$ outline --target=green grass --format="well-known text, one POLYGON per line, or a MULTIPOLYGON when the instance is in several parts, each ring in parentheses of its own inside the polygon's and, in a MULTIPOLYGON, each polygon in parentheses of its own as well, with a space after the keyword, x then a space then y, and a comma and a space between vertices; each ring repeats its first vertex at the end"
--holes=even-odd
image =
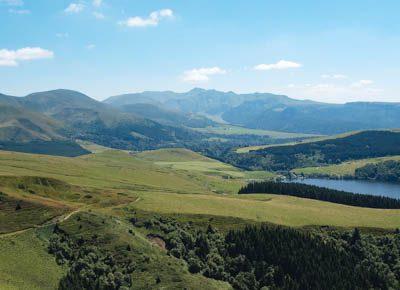
POLYGON ((26 200, 17 199, 7 196, 0 199, 0 234, 18 231, 40 225, 56 217, 61 215, 67 211, 67 207, 53 202, 46 202, 48 203, 26 200), (21 208, 17 210, 17 205, 21 208))
POLYGON ((243 185, 246 180, 255 179, 271 179, 278 176, 274 173, 265 171, 247 171, 241 170, 231 165, 212 159, 203 156, 190 150, 182 149, 161 149, 154 151, 147 151, 136 154, 135 156, 143 160, 149 161, 158 166, 172 170, 170 171, 182 172, 188 175, 204 184, 206 184, 211 191, 230 193, 237 193, 238 189, 243 185))
POLYGON ((352 207, 317 201, 280 196, 266 202, 267 195, 259 196, 255 199, 248 196, 238 196, 234 194, 248 177, 259 177, 269 173, 245 172, 187 150, 177 149, 154 150, 133 155, 124 152, 110 151, 73 158, 54 157, 4 152, 0 152, 0 172, 29 175, 34 172, 38 175, 53 177, 94 191, 95 204, 88 202, 95 211, 106 207, 106 212, 112 213, 112 208, 129 204, 136 208, 151 212, 211 215, 234 217, 256 221, 262 221, 291 226, 326 225, 349 227, 353 226, 392 228, 400 226, 399 210, 380 210, 352 207), (229 178, 221 177, 231 171, 236 175, 229 178), (225 193, 225 195, 215 194, 214 192, 225 193))
POLYGON ((385 210, 354 207, 319 201, 286 196, 270 195, 217 196, 213 195, 187 195, 183 196, 178 194, 139 194, 140 199, 131 206, 146 211, 164 213, 199 214, 208 215, 225 216, 238 218, 260 222, 267 222, 289 226, 300 227, 314 225, 328 225, 340 227, 349 227, 396 228, 400 226, 400 210, 385 210))
POLYGON ((400 161, 400 156, 391 156, 387 157, 372 158, 345 162, 340 164, 334 165, 315 167, 310 167, 294 169, 293 172, 297 174, 302 174, 306 176, 313 176, 320 175, 336 177, 349 176, 354 176, 356 169, 361 167, 369 163, 377 163, 389 160, 395 160, 400 161))
MULTIPOLYGON (((400 210, 384 210, 353 207, 301 198, 263 194, 249 195, 234 194, 246 180, 273 177, 269 172, 247 172, 183 149, 164 149, 133 154, 115 150, 108 150, 89 155, 72 158, 26 154, 0 151, 0 190, 6 193, 8 201, 1 204, 4 208, 0 213, 0 232, 11 232, 41 224, 53 217, 79 208, 80 212, 63 221, 60 226, 71 235, 89 237, 97 234, 103 248, 130 256, 138 265, 133 274, 134 289, 229 289, 229 285, 189 273, 185 262, 169 256, 162 250, 148 241, 145 232, 134 227, 127 221, 135 212, 141 216, 158 214, 172 216, 183 222, 193 222, 194 226, 205 227, 210 223, 225 231, 234 228, 241 228, 247 224, 264 222, 295 227, 320 226, 325 225, 348 228, 358 227, 370 229, 392 229, 400 227, 400 210), (23 199, 22 210, 15 211, 16 201, 23 199), (158 276, 161 280, 161 284, 155 284, 158 276), (133 250, 127 252, 128 243, 133 250)), ((51 225, 0 236, 0 289, 54 289, 64 270, 56 265, 53 257, 46 253, 46 240, 49 236, 51 225)))
POLYGON ((357 133, 360 133, 362 131, 351 131, 353 132, 349 132, 341 134, 330 136, 322 136, 314 135, 308 134, 310 135, 303 134, 306 136, 299 136, 305 139, 303 140, 292 142, 288 142, 277 144, 273 144, 254 146, 242 147, 237 149, 236 152, 239 153, 247 153, 251 151, 259 150, 274 147, 287 146, 291 146, 301 144, 309 143, 327 140, 331 139, 342 138, 353 135, 357 133))
POLYGON ((270 138, 279 139, 302 138, 314 137, 317 135, 308 134, 283 132, 266 130, 256 129, 252 129, 238 126, 230 125, 221 125, 219 126, 211 126, 204 128, 196 128, 197 131, 205 133, 210 133, 224 135, 250 135, 265 136, 269 136, 270 138))
POLYGON ((36 290, 57 289, 58 282, 64 273, 64 269, 56 264, 54 257, 47 253, 47 247, 45 243, 39 239, 34 231, 29 231, 15 236, 5 237, 0 237, 0 289, 5 290, 36 290))
POLYGON ((201 155, 192 151, 184 149, 162 149, 154 151, 147 151, 134 155, 143 160, 151 161, 156 165, 163 167, 166 167, 175 171, 195 172, 199 172, 211 175, 220 176, 226 178, 255 179, 266 179, 276 177, 275 173, 263 171, 244 171, 233 166, 201 155))

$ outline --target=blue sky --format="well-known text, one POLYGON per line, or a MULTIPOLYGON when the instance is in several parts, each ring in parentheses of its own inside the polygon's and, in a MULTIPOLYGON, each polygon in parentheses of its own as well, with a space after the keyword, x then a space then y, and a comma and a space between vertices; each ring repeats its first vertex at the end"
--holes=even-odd
POLYGON ((333 1, 305 0, 216 1, 96 0, 0 0, 0 92, 15 95, 24 95, 31 92, 60 88, 67 88, 81 91, 99 100, 116 94, 149 90, 165 90, 184 91, 197 87, 239 92, 269 92, 286 94, 294 98, 305 98, 328 102, 369 101, 400 101, 400 55, 400 22, 397 17, 400 10, 400 0, 337 0, 333 1))

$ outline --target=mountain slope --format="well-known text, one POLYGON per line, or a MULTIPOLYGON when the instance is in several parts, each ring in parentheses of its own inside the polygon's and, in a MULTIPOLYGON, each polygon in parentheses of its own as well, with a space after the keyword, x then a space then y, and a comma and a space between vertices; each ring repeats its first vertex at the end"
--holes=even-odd
POLYGON ((176 110, 186 113, 204 114, 218 117, 229 123, 250 128, 300 133, 323 134, 335 134, 357 130, 392 128, 400 128, 400 103, 378 103, 358 102, 342 104, 332 104, 303 100, 292 99, 286 96, 264 93, 238 94, 231 92, 221 92, 214 90, 194 89, 185 93, 161 92, 146 92, 112 97, 105 100, 106 103, 118 106, 141 103, 161 105, 165 108, 176 110))
POLYGON ((66 131, 61 123, 51 118, 45 116, 41 114, 24 109, 20 104, 16 104, 11 98, 7 104, 15 104, 17 106, 7 105, 3 98, 0 102, 0 149, 21 152, 53 155, 68 156, 72 157, 90 153, 74 141, 70 140, 63 135, 66 131))
POLYGON ((252 151, 245 156, 242 156, 242 165, 254 166, 266 165, 266 168, 273 170, 290 170, 296 168, 305 167, 322 166, 332 164, 339 164, 345 161, 390 156, 400 155, 400 132, 396 131, 382 130, 376 131, 363 131, 318 141, 301 143, 299 144, 275 146, 263 149, 252 151))
POLYGON ((157 105, 141 103, 134 104, 124 105, 120 107, 120 110, 127 113, 132 113, 139 116, 158 122, 162 124, 173 126, 180 125, 196 128, 203 128, 207 126, 215 125, 216 123, 205 117, 199 115, 187 113, 183 113, 179 111, 165 109, 157 105))
MULTIPOLYGON (((52 90, 54 91, 39 92, 20 98, 0 95, 0 102, 17 109, 27 111, 51 120, 60 125, 63 132, 62 136, 68 139, 81 139, 91 141, 103 145, 111 147, 136 150, 141 149, 147 149, 178 144, 184 140, 188 140, 201 135, 199 133, 193 132, 183 128, 167 126, 136 115, 129 112, 125 112, 106 104, 97 101, 79 92, 68 90, 52 90)), ((14 115, 19 118, 23 113, 14 110, 14 115)))

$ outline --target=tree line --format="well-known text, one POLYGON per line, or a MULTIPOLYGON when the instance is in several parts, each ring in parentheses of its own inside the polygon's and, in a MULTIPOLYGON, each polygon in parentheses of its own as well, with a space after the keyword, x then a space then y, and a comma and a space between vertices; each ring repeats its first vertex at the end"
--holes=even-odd
MULTIPOLYGON (((250 146, 249 145, 218 142, 211 142, 188 147, 207 156, 233 165, 237 167, 252 170, 285 171, 291 170, 295 168, 322 166, 332 164, 338 164, 345 161, 387 156, 400 155, 400 133, 389 131, 365 131, 344 137, 312 142, 306 142, 293 145, 286 145, 274 146, 263 149, 251 151, 247 153, 236 153, 236 147, 250 146)), ((277 140, 269 142, 264 144, 273 144, 277 140)))
POLYGON ((221 233, 210 225, 205 229, 199 229, 188 223, 181 223, 172 218, 160 217, 154 217, 142 222, 134 218, 130 220, 137 226, 144 226, 150 231, 156 233, 165 240, 169 254, 186 261, 190 273, 198 273, 210 278, 229 282, 234 289, 244 290, 261 289, 368 289, 400 289, 400 234, 396 233, 383 236, 362 235, 358 229, 352 231, 318 230, 307 231, 275 226, 248 226, 243 229, 230 231, 225 235, 221 233))
POLYGON ((355 170, 355 176, 357 179, 374 180, 390 182, 400 182, 400 161, 390 160, 381 162, 374 164, 370 163, 363 166, 355 170))
POLYGON ((64 265, 68 266, 68 270, 65 276, 60 280, 58 290, 79 290, 83 289, 92 290, 128 290, 132 285, 131 275, 134 270, 134 262, 129 259, 122 260, 110 252, 96 246, 95 236, 92 241, 81 238, 76 239, 71 237, 62 230, 56 224, 53 235, 50 239, 48 249, 49 253, 53 255, 59 265, 64 265))
POLYGON ((347 205, 372 208, 393 209, 400 209, 400 200, 388 197, 353 193, 331 189, 317 186, 298 183, 291 183, 268 181, 264 181, 262 182, 253 182, 249 183, 240 189, 238 193, 241 194, 264 193, 293 196, 330 202, 347 205))

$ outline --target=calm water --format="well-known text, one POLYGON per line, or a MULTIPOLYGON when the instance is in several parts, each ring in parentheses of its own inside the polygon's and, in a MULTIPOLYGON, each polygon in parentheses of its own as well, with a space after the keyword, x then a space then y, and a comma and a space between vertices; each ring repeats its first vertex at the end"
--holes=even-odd
POLYGON ((293 180, 290 182, 295 182, 318 186, 323 187, 350 192, 357 193, 375 195, 380 195, 400 199, 400 184, 379 182, 372 181, 350 180, 340 180, 318 179, 310 179, 312 178, 303 180, 299 179, 293 180))

